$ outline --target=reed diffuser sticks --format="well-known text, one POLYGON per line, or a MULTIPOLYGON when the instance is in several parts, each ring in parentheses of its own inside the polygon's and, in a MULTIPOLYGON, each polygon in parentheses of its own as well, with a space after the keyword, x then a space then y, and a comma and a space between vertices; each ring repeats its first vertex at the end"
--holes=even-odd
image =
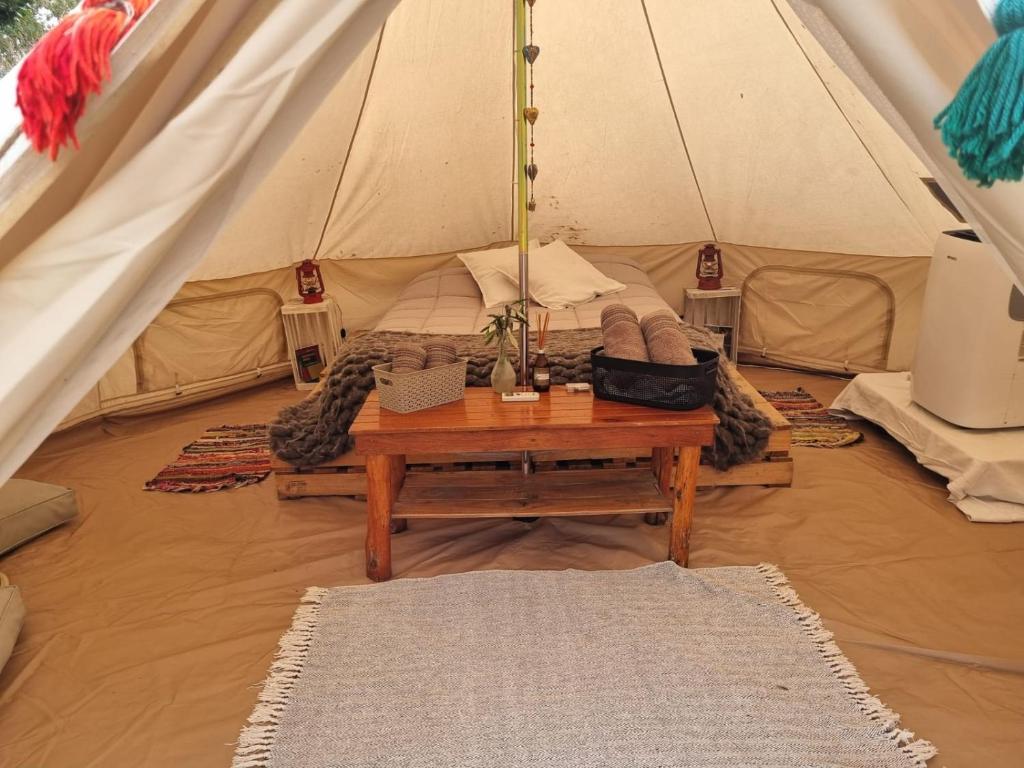
POLYGON ((543 313, 537 312, 537 331, 538 335, 537 342, 538 348, 542 350, 545 348, 545 342, 550 319, 550 312, 545 312, 543 313))

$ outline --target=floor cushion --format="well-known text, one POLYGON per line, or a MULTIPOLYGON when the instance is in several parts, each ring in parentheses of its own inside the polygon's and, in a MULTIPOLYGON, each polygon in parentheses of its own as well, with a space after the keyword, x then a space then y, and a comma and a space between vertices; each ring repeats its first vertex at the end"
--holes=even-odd
POLYGON ((7 552, 35 537, 72 519, 78 512, 73 490, 64 487, 22 479, 11 479, 0 488, 0 554, 7 552))
POLYGON ((12 651, 23 622, 25 612, 19 589, 15 586, 10 585, 6 577, 0 573, 0 669, 1 671, 12 651))

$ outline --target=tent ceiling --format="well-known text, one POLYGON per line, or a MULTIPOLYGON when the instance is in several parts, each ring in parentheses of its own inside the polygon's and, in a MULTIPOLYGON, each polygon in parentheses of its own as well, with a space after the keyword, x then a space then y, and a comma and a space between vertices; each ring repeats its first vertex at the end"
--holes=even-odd
MULTIPOLYGON (((818 46, 784 2, 737 0, 648 0, 644 3, 607 3, 598 14, 588 0, 564 0, 535 6, 535 34, 542 51, 536 66, 538 208, 531 220, 532 235, 594 245, 642 245, 691 242, 706 239, 764 247, 885 256, 929 256, 938 230, 956 223, 923 189, 924 167, 818 46)), ((514 237, 511 13, 503 0, 403 0, 356 66, 340 82, 280 162, 268 182, 246 203, 193 278, 224 277, 283 266, 304 257, 375 258, 459 251, 514 237)))

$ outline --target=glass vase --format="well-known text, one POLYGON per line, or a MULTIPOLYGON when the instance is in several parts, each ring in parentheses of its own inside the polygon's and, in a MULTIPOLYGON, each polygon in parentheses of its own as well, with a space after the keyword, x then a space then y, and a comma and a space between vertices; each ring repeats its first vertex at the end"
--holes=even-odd
POLYGON ((499 393, 509 393, 514 390, 516 383, 516 373, 505 352, 504 345, 500 345, 498 351, 498 355, 490 377, 492 388, 499 393))

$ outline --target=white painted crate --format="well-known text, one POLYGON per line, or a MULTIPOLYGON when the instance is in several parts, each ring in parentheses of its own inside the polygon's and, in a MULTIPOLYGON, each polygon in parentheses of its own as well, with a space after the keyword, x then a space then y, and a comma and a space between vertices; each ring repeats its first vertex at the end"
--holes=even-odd
POLYGON ((317 382, 305 382, 300 375, 296 352, 301 349, 317 345, 325 370, 329 368, 341 347, 342 314, 341 309, 331 297, 325 294, 322 302, 311 304, 303 304, 301 300, 290 301, 281 307, 281 312, 292 370, 296 388, 302 390, 314 389, 317 382))

